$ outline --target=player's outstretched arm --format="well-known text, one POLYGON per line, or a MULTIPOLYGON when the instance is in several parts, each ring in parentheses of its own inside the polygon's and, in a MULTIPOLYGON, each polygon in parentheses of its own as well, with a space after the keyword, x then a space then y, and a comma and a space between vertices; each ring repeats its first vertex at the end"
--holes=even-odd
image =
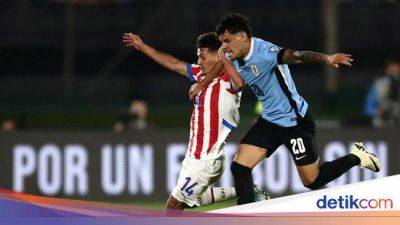
POLYGON ((187 69, 186 65, 188 64, 170 55, 163 52, 159 51, 144 43, 139 36, 131 33, 124 33, 123 36, 123 42, 125 43, 126 47, 133 47, 139 51, 143 53, 154 60, 154 61, 170 70, 174 71, 185 76, 188 76, 187 69))
POLYGON ((236 90, 240 91, 245 85, 245 82, 241 77, 238 72, 233 65, 231 60, 227 58, 225 54, 225 50, 221 47, 218 52, 220 60, 224 65, 231 79, 236 90))
POLYGON ((282 63, 285 64, 306 64, 321 63, 325 63, 331 66, 338 68, 340 64, 351 66, 351 62, 353 62, 351 55, 342 53, 337 53, 332 55, 328 55, 316 52, 310 51, 300 51, 289 49, 284 49, 283 52, 284 50, 282 57, 282 63))

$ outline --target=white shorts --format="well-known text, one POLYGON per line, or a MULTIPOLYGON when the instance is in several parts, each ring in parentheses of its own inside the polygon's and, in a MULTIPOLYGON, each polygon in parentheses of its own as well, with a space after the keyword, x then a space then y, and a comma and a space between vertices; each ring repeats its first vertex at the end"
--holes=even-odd
POLYGON ((217 159, 207 160, 199 160, 186 156, 182 163, 182 168, 179 175, 178 179, 177 184, 172 191, 171 195, 177 200, 186 204, 190 207, 202 205, 202 194, 213 184, 220 178, 224 170, 225 159, 223 155, 217 159))

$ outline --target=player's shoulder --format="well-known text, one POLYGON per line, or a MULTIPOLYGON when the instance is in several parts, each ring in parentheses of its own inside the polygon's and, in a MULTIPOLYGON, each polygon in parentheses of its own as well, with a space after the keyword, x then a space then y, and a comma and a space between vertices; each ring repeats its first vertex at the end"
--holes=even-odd
POLYGON ((199 69, 200 67, 200 65, 193 63, 194 64, 189 64, 191 68, 194 68, 199 69))
POLYGON ((202 72, 201 70, 201 66, 197 64, 189 64, 190 67, 193 72, 197 73, 202 72))
POLYGON ((191 81, 198 81, 200 77, 202 77, 204 75, 200 65, 194 64, 187 64, 187 70, 188 76, 191 81))
POLYGON ((278 53, 281 48, 275 44, 273 43, 260 38, 254 37, 253 36, 254 43, 254 47, 255 47, 257 52, 261 54, 270 53, 278 53))

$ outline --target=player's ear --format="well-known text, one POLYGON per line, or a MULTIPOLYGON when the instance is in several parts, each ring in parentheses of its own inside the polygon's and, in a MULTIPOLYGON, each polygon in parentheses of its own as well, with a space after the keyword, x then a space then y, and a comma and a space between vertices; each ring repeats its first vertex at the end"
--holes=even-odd
POLYGON ((214 55, 217 61, 219 60, 219 56, 218 51, 217 49, 214 54, 216 55, 214 55))
POLYGON ((241 31, 240 34, 240 39, 241 41, 245 41, 247 37, 247 34, 245 32, 241 31))

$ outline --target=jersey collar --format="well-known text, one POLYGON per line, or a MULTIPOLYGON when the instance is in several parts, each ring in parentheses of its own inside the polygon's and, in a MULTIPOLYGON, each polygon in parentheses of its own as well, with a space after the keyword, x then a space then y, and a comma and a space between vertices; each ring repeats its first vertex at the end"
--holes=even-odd
POLYGON ((254 46, 254 40, 255 39, 251 38, 251 44, 250 49, 248 53, 244 59, 246 61, 248 61, 252 55, 254 46))

